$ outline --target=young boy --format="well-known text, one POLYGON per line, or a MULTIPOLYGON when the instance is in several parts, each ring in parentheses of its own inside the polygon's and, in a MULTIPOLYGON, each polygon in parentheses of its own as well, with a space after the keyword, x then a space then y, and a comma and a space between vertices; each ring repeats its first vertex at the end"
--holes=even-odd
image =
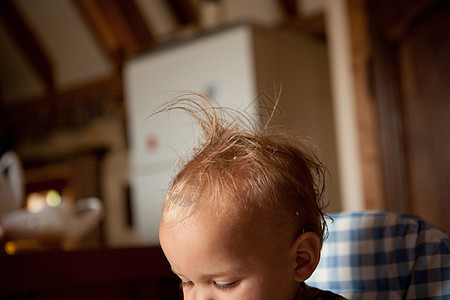
POLYGON ((203 131, 205 140, 184 165, 171 184, 164 205, 160 226, 160 240, 162 248, 174 271, 181 279, 184 299, 235 299, 244 300, 341 299, 338 295, 306 286, 303 282, 313 273, 319 261, 325 228, 321 199, 324 170, 321 164, 311 155, 297 146, 290 136, 273 132, 266 128, 245 129, 236 122, 230 122, 218 115, 224 110, 214 109, 205 97, 197 99, 184 99, 171 103, 165 110, 181 108, 197 119, 203 131))

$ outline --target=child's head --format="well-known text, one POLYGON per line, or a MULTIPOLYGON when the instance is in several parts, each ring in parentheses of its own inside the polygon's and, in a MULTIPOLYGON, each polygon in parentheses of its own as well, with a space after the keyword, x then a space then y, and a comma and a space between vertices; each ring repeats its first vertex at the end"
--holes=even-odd
POLYGON ((312 155, 289 136, 263 128, 244 129, 233 118, 224 118, 204 98, 193 101, 189 99, 171 104, 168 109, 179 107, 184 109, 198 120, 205 134, 205 140, 176 176, 169 189, 163 209, 160 231, 161 245, 174 271, 183 280, 183 289, 186 299, 219 299, 292 299, 297 291, 297 283, 306 280, 314 270, 318 262, 325 229, 324 215, 321 203, 323 168, 312 155))

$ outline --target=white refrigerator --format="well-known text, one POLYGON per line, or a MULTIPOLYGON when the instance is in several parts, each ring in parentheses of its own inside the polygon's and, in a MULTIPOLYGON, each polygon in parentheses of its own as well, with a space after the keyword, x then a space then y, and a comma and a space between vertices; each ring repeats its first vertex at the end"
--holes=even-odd
MULTIPOLYGON (((309 121, 313 105, 314 114, 321 110, 315 106, 331 105, 331 101, 324 91, 328 78, 327 70, 317 65, 327 61, 325 47, 312 39, 260 28, 244 23, 237 23, 191 37, 172 42, 127 60, 124 70, 128 133, 131 170, 131 196, 134 236, 136 244, 157 245, 160 216, 165 194, 178 165, 189 153, 189 149, 196 143, 198 130, 194 120, 181 111, 172 111, 151 116, 161 105, 177 95, 190 91, 205 93, 216 99, 218 104, 242 111, 252 117, 267 113, 275 101, 278 89, 282 88, 280 108, 277 112, 275 122, 286 123, 292 127, 301 127, 305 134, 318 136, 327 144, 334 144, 334 136, 329 136, 329 128, 322 129, 324 121, 309 121), (307 95, 312 102, 302 107, 300 99, 302 94, 307 95), (291 104, 288 100, 283 105, 283 98, 294 98, 291 104)), ((328 121, 332 116, 330 110, 330 115, 322 116, 328 121)))

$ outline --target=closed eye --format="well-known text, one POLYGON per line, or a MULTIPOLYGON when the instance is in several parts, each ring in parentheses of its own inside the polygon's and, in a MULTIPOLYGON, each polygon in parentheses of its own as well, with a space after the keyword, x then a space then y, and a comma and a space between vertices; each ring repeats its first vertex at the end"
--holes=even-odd
POLYGON ((233 288, 239 284, 239 281, 236 281, 228 283, 219 283, 214 281, 213 283, 216 288, 220 290, 228 290, 232 288, 233 288))

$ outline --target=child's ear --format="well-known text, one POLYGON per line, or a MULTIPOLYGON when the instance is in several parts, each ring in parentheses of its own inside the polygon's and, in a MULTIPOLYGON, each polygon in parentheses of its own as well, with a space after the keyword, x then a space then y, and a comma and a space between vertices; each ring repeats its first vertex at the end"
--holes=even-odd
POLYGON ((295 281, 299 282, 303 282, 310 277, 316 268, 319 262, 320 258, 320 239, 316 233, 310 232, 305 232, 298 236, 293 244, 291 249, 295 255, 296 261, 295 273, 294 277, 295 281))

